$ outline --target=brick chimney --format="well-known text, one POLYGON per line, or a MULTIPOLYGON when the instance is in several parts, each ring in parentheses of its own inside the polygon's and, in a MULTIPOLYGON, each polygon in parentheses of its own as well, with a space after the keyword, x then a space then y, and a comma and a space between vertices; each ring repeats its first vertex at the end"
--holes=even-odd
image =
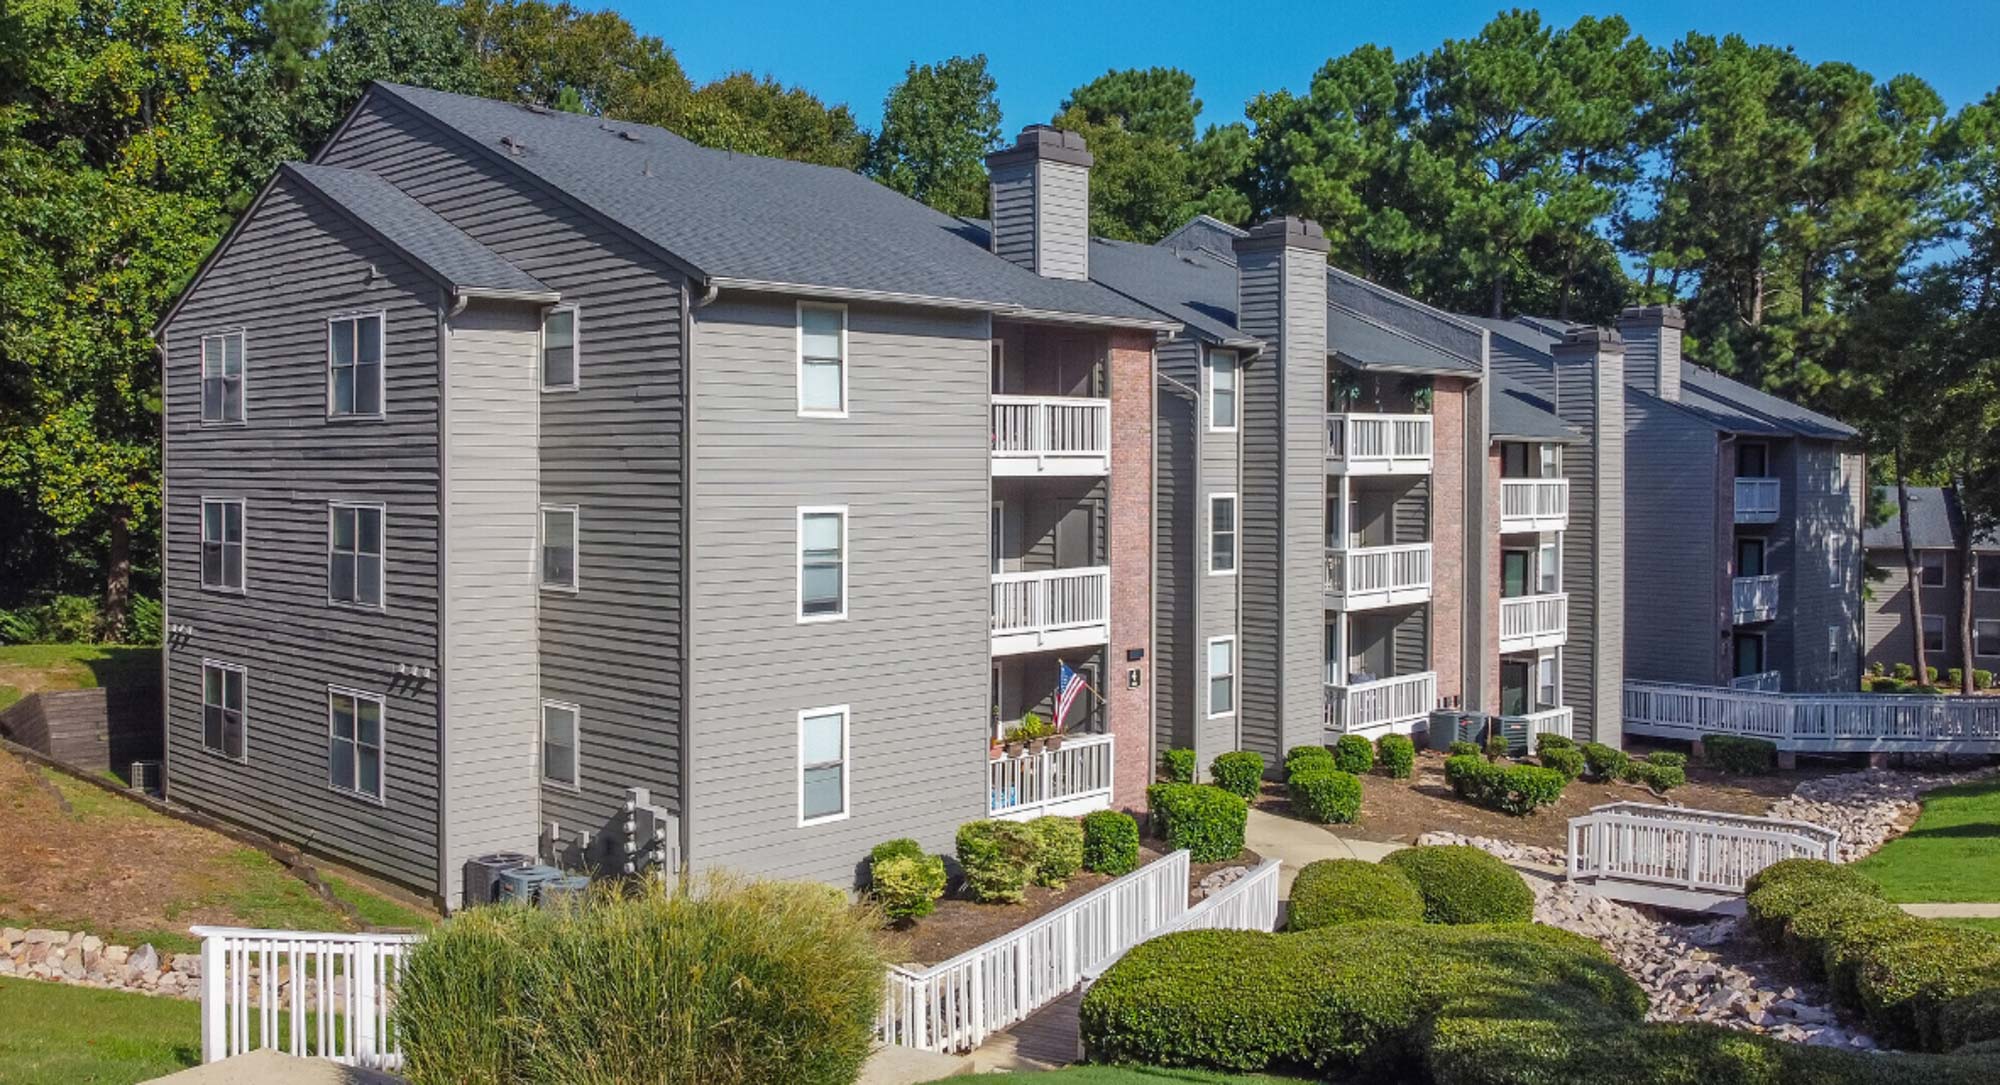
POLYGON ((1670 401, 1679 401, 1681 388, 1680 376, 1682 332, 1686 324, 1683 314, 1676 306, 1627 307, 1618 318, 1618 330, 1622 335, 1625 349, 1624 360, 1625 379, 1633 386, 1670 401))
POLYGON ((1075 280, 1088 279, 1089 233, 1089 172, 1094 160, 1080 134, 1044 125, 1031 125, 1023 129, 1014 146, 988 155, 992 219, 991 248, 999 256, 1046 277, 1075 280))
MULTIPOLYGON (((1570 480, 1572 529, 1562 537, 1564 586, 1571 596, 1568 642, 1563 649, 1561 702, 1573 707, 1576 736, 1621 748, 1625 598, 1625 380, 1633 380, 1635 345, 1612 329, 1588 327, 1574 330, 1552 349, 1559 416, 1581 430, 1581 440, 1563 453, 1563 475, 1570 480)), ((1653 351, 1665 340, 1671 343, 1674 394, 1678 396, 1679 312, 1665 309, 1675 317, 1674 326, 1654 323, 1653 351)), ((1661 310, 1627 310, 1626 316, 1649 313, 1656 322, 1661 310)))

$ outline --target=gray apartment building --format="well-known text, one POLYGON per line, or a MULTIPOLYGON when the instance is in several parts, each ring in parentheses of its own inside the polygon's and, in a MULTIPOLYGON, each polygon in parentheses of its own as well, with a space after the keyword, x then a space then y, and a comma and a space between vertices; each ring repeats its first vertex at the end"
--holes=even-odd
MULTIPOLYGON (((1967 528, 1951 492, 1939 487, 1910 487, 1909 494, 1911 541, 1918 563, 1914 588, 1905 560, 1900 512, 1865 530, 1866 560, 1874 575, 1865 604, 1865 664, 1892 669, 1899 664, 1915 666, 1916 631, 1912 622, 1910 592, 1922 591, 1923 638, 1928 664, 1943 676, 1946 671, 1963 666, 1963 605, 1960 542, 1967 528)), ((2000 535, 1989 534, 1972 540, 1972 630, 1974 669, 2000 672, 2000 535)))

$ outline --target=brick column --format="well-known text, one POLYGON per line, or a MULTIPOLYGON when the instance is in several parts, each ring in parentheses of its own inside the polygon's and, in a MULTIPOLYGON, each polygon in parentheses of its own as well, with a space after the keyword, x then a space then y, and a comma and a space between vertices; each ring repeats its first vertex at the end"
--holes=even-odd
POLYGON ((1465 465, 1463 460, 1466 383, 1439 377, 1433 390, 1433 468, 1430 482, 1433 589, 1430 611, 1430 668, 1437 673, 1439 698, 1448 704, 1465 697, 1465 591, 1468 582, 1465 573, 1465 465))
POLYGON ((1115 736, 1114 806, 1143 812, 1153 759, 1151 678, 1153 482, 1153 335, 1147 332, 1112 332, 1108 357, 1111 428, 1111 464, 1107 500, 1110 585, 1109 641, 1104 679, 1108 731, 1115 736), (1136 662, 1126 661, 1130 649, 1142 650, 1146 657, 1136 662), (1140 681, 1134 688, 1127 679, 1137 669, 1140 681))

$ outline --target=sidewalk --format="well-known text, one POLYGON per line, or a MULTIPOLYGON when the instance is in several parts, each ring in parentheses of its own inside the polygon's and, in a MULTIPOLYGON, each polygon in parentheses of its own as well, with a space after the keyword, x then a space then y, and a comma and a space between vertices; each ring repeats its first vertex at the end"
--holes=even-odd
POLYGON ((1374 862, 1405 846, 1339 836, 1320 826, 1265 812, 1253 807, 1249 811, 1245 837, 1246 846, 1266 859, 1277 858, 1283 863, 1280 873, 1280 898, 1289 899, 1289 891, 1298 870, 1310 862, 1327 859, 1353 859, 1374 862))
POLYGON ((1905 903, 1898 906, 1905 912, 1916 917, 1934 919, 1957 918, 2000 918, 2000 903, 1905 903))

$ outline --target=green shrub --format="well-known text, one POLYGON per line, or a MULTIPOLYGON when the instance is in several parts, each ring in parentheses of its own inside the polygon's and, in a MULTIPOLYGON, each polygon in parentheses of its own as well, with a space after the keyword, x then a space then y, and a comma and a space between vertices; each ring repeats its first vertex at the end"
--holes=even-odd
POLYGON ((1526 765, 1505 765, 1489 762, 1475 756, 1459 755, 1447 759, 1445 766, 1446 780, 1460 797, 1479 805, 1516 815, 1525 815, 1540 807, 1558 801, 1569 779, 1557 769, 1526 765))
POLYGON ((1478 745, 1469 741, 1460 740, 1449 743, 1448 752, 1449 756, 1478 755, 1482 752, 1478 745))
POLYGON ((1168 782, 1191 784, 1195 782, 1197 765, 1195 750, 1180 748, 1168 748, 1163 755, 1163 779, 1168 782))
POLYGON ((1120 876, 1137 869, 1139 863, 1140 835, 1136 819, 1120 811, 1103 810, 1087 814, 1083 820, 1083 866, 1093 873, 1120 876))
POLYGON ((1925 669, 1925 684, 1934 686, 1937 684, 1939 676, 1938 668, 1934 666, 1927 666, 1925 669))
POLYGON ((1550 747, 1546 746, 1539 753, 1540 766, 1561 773, 1566 780, 1573 781, 1582 775, 1586 767, 1585 757, 1581 751, 1569 746, 1550 747))
POLYGON ((1309 820, 1321 823, 1350 823, 1357 817, 1363 796, 1363 788, 1358 777, 1337 769, 1313 769, 1297 773, 1288 783, 1288 792, 1294 809, 1309 820))
POLYGON ((870 852, 870 860, 871 866, 886 859, 899 857, 910 858, 922 858, 925 854, 924 850, 914 838, 894 838, 876 845, 870 852))
POLYGON ((1665 793, 1686 783, 1685 770, 1678 766, 1658 763, 1648 760, 1628 762, 1623 778, 1628 782, 1646 786, 1658 793, 1665 793))
POLYGON ((1242 797, 1213 786, 1168 783, 1152 785, 1146 794, 1159 835, 1173 850, 1188 849, 1194 862, 1215 862, 1233 858, 1243 850, 1248 805, 1242 797))
POLYGON ((1333 748, 1334 767, 1343 772, 1359 776, 1370 771, 1374 764, 1374 749, 1367 739, 1361 735, 1347 734, 1339 737, 1333 748))
MULTIPOLYGON (((2000 989, 1987 989, 1974 994, 1950 1000, 1937 1010, 1937 1025, 1940 1051, 1956 1051, 1970 1044, 2000 1045, 2000 989)), ((2000 1055, 2000 1047, 1996 1047, 1993 1054, 2000 1055)))
POLYGON ((122 637, 123 642, 132 645, 150 646, 162 643, 164 632, 164 613, 162 603, 158 600, 143 596, 132 596, 122 637))
POLYGON ((1487 735, 1484 746, 1485 756, 1490 760, 1497 761, 1509 756, 1511 751, 1509 743, 1505 736, 1496 729, 1487 735))
POLYGON ((1569 736, 1554 732, 1543 732, 1536 736, 1536 752, 1540 753, 1552 749, 1573 749, 1576 745, 1573 739, 1569 736))
POLYGON ((1750 737, 1722 734, 1707 734, 1701 738, 1704 761, 1720 771, 1745 774, 1762 774, 1771 772, 1775 767, 1777 753, 1775 743, 1750 737))
POLYGON ((887 917, 900 922, 925 916, 934 912, 936 902, 945 892, 947 877, 943 859, 937 856, 896 854, 875 858, 870 867, 871 893, 887 917))
POLYGON ((967 895, 974 901, 982 903, 1015 903, 1023 900, 1025 888, 1034 872, 1034 860, 1039 842, 1035 833, 1024 823, 995 820, 978 820, 961 825, 956 836, 956 853, 963 870, 967 895))
POLYGON ((1992 689, 1995 683, 1995 675, 1992 670, 1984 669, 1974 669, 1974 681, 1975 689, 1982 691, 1992 689))
POLYGON ((1377 753, 1379 762, 1389 777, 1396 779, 1407 779, 1413 776, 1415 759, 1415 743, 1408 735, 1384 734, 1377 742, 1377 753))
MULTIPOLYGON (((106 639, 116 640, 126 633, 126 629, 110 630, 104 629, 96 599, 87 596, 58 595, 41 602, 9 612, 0 610, 0 643, 98 643, 106 639)), ((157 618, 158 603, 147 600, 157 618)), ((158 643, 156 634, 151 643, 158 643)))
POLYGON ((1646 755, 1645 760, 1652 764, 1684 769, 1690 760, 1687 754, 1673 751, 1661 750, 1656 750, 1646 755))
POLYGON ((1625 752, 1600 743, 1592 742, 1579 745, 1585 757, 1587 774, 1596 779, 1609 780, 1622 778, 1631 758, 1625 752))
POLYGON ((1945 687, 1953 689, 1962 689, 1964 673, 1961 668, 1954 667, 1947 670, 1945 677, 1945 687))
POLYGON ((408 955, 399 975, 393 1022, 407 1057, 401 1074, 415 1085, 494 1081, 549 1085, 566 1082, 744 1085, 789 1082, 818 1085, 853 1082, 869 1052, 882 990, 883 969, 866 916, 820 885, 712 882, 673 892, 653 881, 638 889, 600 888, 575 907, 552 911, 503 906, 468 910, 440 924, 408 955))
POLYGON ((1422 846, 1395 851, 1381 861, 1400 870, 1414 882, 1425 903, 1425 921, 1439 924, 1526 923, 1532 919, 1534 895, 1518 873, 1495 857, 1468 845, 1422 846))
POLYGON ((1045 816, 1028 821, 1028 827, 1035 837, 1036 845, 1031 861, 1031 880, 1037 885, 1059 889, 1082 867, 1084 855, 1084 831, 1081 823, 1071 817, 1045 816))
POLYGON ((1851 867, 1813 859, 1788 859, 1773 864, 1752 875, 1745 883, 1746 915, 1754 932, 1775 944, 1783 935, 1786 926, 1799 910, 1825 897, 1838 894, 1855 894, 1879 899, 1883 895, 1879 885, 1851 867))
POLYGON ((1333 752, 1323 745, 1302 745, 1293 748, 1287 752, 1284 763, 1284 769, 1287 780, 1299 772, 1312 768, 1336 768, 1333 752))
POLYGON ((1254 800, 1260 793, 1266 764, 1261 755, 1253 751, 1233 751, 1219 755, 1211 764, 1210 773, 1214 784, 1224 790, 1248 800, 1254 800))
POLYGON ((1895 1046, 1937 1051, 1947 1050, 1939 1015, 1947 1004, 1982 993, 2000 991, 2000 935, 1923 920, 1895 926, 1894 933, 1864 950, 1855 964, 1855 987, 1863 1013, 1877 1038, 1895 1046))
POLYGON ((1396 868, 1358 860, 1338 859, 1311 861, 1299 871, 1291 891, 1287 930, 1301 931, 1368 920, 1384 920, 1409 923, 1422 922, 1424 915, 1424 899, 1409 878, 1396 868))
POLYGON ((1915 677, 1914 666, 1908 663, 1896 663, 1892 669, 1892 677, 1904 681, 1912 681, 1915 677))

